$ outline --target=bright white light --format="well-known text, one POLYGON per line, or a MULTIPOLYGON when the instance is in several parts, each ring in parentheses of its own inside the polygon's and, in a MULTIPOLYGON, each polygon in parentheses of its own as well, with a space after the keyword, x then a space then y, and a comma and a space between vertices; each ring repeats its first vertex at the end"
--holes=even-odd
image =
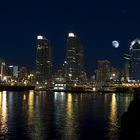
POLYGON ((71 37, 75 37, 74 33, 69 33, 68 36, 71 37))
POLYGON ((114 73, 111 75, 114 77, 117 75, 114 73))
POLYGON ((38 37, 37 35, 37 39, 43 39, 43 36, 39 35, 38 37))
POLYGON ((76 82, 74 85, 75 86, 77 86, 76 82))
POLYGON ((133 46, 136 42, 140 44, 140 40, 138 39, 136 39, 132 41, 130 46, 130 50, 133 49, 133 46))
POLYGON ((72 74, 68 74, 69 77, 72 77, 72 74))
POLYGON ((94 86, 93 91, 96 91, 96 88, 94 86))
POLYGON ((7 77, 4 76, 3 79, 5 82, 7 79, 7 77))
POLYGON ((114 46, 116 48, 120 47, 119 46, 119 42, 115 40, 113 41, 112 42, 112 46, 114 46))
POLYGON ((14 66, 12 65, 8 66, 11 68, 14 66))

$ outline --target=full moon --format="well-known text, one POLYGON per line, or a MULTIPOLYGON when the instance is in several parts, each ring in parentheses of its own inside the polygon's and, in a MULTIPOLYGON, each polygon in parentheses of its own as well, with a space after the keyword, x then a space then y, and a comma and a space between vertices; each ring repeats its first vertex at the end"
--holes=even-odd
POLYGON ((119 46, 119 42, 115 40, 113 42, 112 40, 112 45, 113 47, 118 48, 119 46))

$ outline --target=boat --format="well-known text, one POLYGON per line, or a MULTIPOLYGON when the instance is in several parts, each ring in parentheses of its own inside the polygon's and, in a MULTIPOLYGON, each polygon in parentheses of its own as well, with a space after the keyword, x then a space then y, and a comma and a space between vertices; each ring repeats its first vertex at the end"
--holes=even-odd
POLYGON ((112 86, 101 86, 98 91, 99 92, 116 92, 116 87, 112 86))

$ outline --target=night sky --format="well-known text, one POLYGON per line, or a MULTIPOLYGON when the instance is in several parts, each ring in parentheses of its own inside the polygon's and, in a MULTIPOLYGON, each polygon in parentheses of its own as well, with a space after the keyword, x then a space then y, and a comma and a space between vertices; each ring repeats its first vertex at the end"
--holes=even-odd
POLYGON ((123 65, 123 53, 128 52, 130 42, 136 38, 140 38, 140 1, 132 0, 133 1, 125 0, 70 0, 8 0, 4 0, 0 2, 0 57, 6 60, 7 64, 21 65, 28 66, 26 68, 35 69, 36 37, 38 34, 45 35, 52 43, 54 55, 54 63, 55 69, 59 68, 65 59, 66 49, 66 40, 68 32, 74 32, 79 36, 81 40, 84 45, 85 57, 85 67, 87 71, 91 74, 97 66, 97 60, 102 59, 106 59, 110 60, 113 66, 122 67, 123 65), (115 49, 112 45, 112 40, 117 40, 120 44, 119 48, 115 49))

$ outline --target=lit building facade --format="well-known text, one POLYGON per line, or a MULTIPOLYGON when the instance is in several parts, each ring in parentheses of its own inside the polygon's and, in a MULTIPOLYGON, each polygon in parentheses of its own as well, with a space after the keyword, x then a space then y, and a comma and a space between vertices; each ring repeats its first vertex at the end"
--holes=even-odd
POLYGON ((125 63, 124 64, 124 79, 125 81, 129 81, 130 79, 130 63, 131 55, 125 53, 124 56, 125 63))
POLYGON ((83 46, 79 38, 73 33, 69 33, 68 35, 67 42, 67 46, 66 63, 66 76, 67 82, 71 82, 73 83, 77 82, 77 83, 82 81, 83 79, 84 72, 84 68, 83 51, 83 46))
POLYGON ((99 60, 98 63, 98 70, 95 72, 97 73, 96 80, 99 82, 105 82, 110 80, 110 62, 107 60, 99 60))
POLYGON ((6 75, 6 62, 4 60, 0 59, 0 81, 2 81, 4 76, 6 75))
POLYGON ((46 37, 42 36, 38 36, 37 39, 37 44, 36 59, 36 80, 38 84, 46 84, 50 82, 52 74, 52 57, 51 46, 50 42, 46 37))
POLYGON ((130 49, 130 57, 131 55, 130 60, 130 80, 138 81, 139 83, 140 79, 140 40, 138 39, 134 40, 131 44, 130 49))
POLYGON ((118 68, 111 67, 110 70, 110 79, 109 77, 110 81, 114 81, 122 79, 121 78, 121 70, 117 69, 118 68))

